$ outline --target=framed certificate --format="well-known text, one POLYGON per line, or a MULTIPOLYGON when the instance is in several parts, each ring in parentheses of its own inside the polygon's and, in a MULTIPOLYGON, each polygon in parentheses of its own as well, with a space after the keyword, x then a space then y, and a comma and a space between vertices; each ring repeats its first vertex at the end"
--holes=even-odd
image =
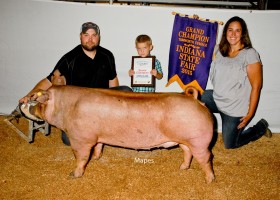
POLYGON ((152 69, 155 69, 155 56, 143 57, 145 58, 138 56, 132 56, 132 64, 131 68, 134 70, 135 74, 132 76, 131 77, 131 86, 134 87, 142 87, 140 86, 149 87, 155 87, 155 77, 150 73, 152 69))

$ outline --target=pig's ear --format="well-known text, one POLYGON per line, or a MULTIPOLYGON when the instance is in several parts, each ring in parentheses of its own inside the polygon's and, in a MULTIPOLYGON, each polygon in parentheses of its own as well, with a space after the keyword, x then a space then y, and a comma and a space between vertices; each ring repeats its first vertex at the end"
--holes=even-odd
POLYGON ((65 76, 62 75, 58 69, 56 69, 51 77, 51 83, 54 85, 66 85, 66 81, 65 76))
POLYGON ((51 79, 52 84, 55 85, 66 85, 66 80, 64 76, 53 76, 51 79))
POLYGON ((44 103, 49 100, 49 95, 47 91, 44 91, 42 90, 38 92, 34 95, 36 96, 35 99, 37 101, 41 103, 44 103))

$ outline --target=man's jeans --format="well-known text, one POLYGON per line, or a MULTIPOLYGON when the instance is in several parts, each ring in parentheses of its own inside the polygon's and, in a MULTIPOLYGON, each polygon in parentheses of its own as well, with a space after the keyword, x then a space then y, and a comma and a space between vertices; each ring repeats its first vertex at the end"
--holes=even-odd
POLYGON ((269 125, 263 122, 266 120, 262 120, 252 127, 251 127, 244 131, 244 128, 240 129, 236 129, 239 124, 242 117, 234 117, 227 115, 220 111, 218 109, 214 100, 213 95, 213 90, 205 90, 202 96, 201 97, 201 101, 205 103, 206 107, 213 113, 219 113, 221 117, 222 121, 222 135, 225 147, 229 149, 232 148, 237 148, 249 143, 251 141, 257 140, 259 138, 264 134, 268 126, 269 125))

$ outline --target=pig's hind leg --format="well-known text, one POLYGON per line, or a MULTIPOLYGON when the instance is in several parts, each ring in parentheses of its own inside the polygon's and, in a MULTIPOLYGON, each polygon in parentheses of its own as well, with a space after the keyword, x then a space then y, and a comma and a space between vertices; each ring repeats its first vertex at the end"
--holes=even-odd
POLYGON ((74 155, 76 159, 76 169, 72 172, 70 173, 70 177, 74 178, 78 178, 82 176, 84 176, 83 175, 85 171, 86 166, 88 163, 91 151, 92 145, 86 144, 77 144, 71 141, 71 145, 74 155))
POLYGON ((215 177, 212 165, 212 155, 208 148, 209 147, 202 147, 201 144, 196 145, 198 146, 195 145, 191 147, 190 148, 192 152, 193 156, 197 161, 200 165, 200 166, 205 173, 206 177, 205 176, 206 180, 207 183, 211 183, 215 178, 215 177))

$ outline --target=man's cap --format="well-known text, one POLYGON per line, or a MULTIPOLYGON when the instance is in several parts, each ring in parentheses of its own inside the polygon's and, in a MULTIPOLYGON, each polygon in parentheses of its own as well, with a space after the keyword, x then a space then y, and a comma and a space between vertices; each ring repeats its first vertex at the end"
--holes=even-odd
POLYGON ((100 30, 98 26, 99 25, 94 24, 96 23, 89 22, 87 22, 83 24, 81 28, 81 33, 87 33, 85 32, 89 29, 94 29, 99 36, 100 34, 100 30))

